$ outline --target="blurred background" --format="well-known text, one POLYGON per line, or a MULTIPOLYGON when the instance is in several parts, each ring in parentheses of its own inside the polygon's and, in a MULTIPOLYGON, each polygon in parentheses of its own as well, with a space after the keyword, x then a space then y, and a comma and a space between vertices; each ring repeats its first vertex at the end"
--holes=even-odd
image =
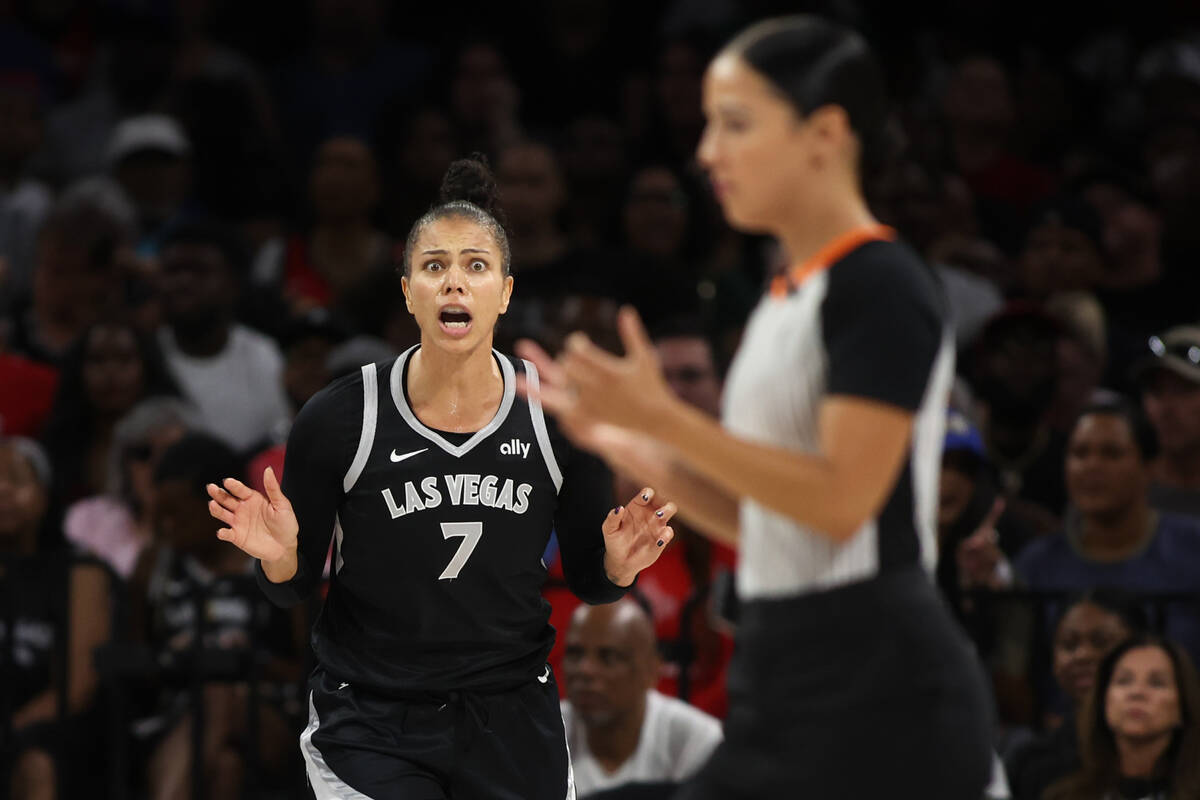
MULTIPOLYGON (((788 262, 776 242, 728 229, 696 163, 703 69, 723 42, 746 23, 776 13, 819 12, 862 30, 884 61, 892 95, 890 131, 863 177, 870 203, 942 276, 957 329, 959 374, 948 419, 940 514, 938 580, 975 644, 997 692, 997 752, 1009 768, 1000 797, 1040 797, 1046 758, 1070 757, 1063 738, 1109 643, 1094 633, 1105 608, 1119 607, 1200 657, 1200 9, 1188 0, 1092 3, 1086 10, 1033 0, 923 3, 539 0, 481 5, 392 3, 385 0, 0 0, 0 687, 0 797, 294 797, 305 791, 295 738, 306 723, 309 607, 290 614, 266 607, 240 554, 215 542, 202 486, 229 473, 259 484, 266 465, 281 469, 289 422, 302 404, 329 381, 419 341, 398 289, 397 247, 431 203, 450 160, 480 151, 497 172, 513 250, 514 302, 496 332, 499 350, 526 336, 553 349, 576 328, 616 350, 613 320, 621 303, 642 311, 675 391, 716 416, 723 375, 763 285, 788 262), (1092 628, 1076 629, 1079 602, 1094 610, 1092 628)), ((721 718, 737 608, 727 592, 735 554, 684 530, 638 587, 660 642, 654 687, 721 718)), ((575 607, 550 544, 547 594, 561 639, 575 607)))

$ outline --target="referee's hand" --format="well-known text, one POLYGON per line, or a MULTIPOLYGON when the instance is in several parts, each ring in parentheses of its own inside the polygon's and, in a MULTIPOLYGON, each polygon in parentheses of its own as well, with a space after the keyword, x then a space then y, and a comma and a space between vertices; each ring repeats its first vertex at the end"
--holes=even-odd
POLYGON ((268 467, 264 473, 264 485, 266 496, 233 478, 226 478, 221 487, 210 483, 206 488, 211 499, 208 505, 210 515, 227 526, 217 531, 218 538, 233 544, 251 556, 265 562, 278 562, 295 554, 297 542, 298 522, 290 503, 283 493, 272 469, 268 467))
POLYGON ((655 503, 655 491, 647 486, 624 506, 615 509, 606 516, 602 525, 606 548, 605 568, 609 578, 615 585, 626 586, 632 584, 638 573, 654 563, 675 535, 669 523, 678 508, 672 501, 662 505, 655 503))

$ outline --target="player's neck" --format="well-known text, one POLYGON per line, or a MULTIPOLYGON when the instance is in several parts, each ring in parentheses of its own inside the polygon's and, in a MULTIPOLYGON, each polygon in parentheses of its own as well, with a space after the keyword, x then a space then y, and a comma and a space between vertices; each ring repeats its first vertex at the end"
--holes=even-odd
POLYGON ((789 214, 789 222, 775 233, 787 252, 789 266, 797 266, 805 263, 832 241, 846 233, 866 226, 878 224, 860 194, 849 187, 836 187, 828 198, 814 206, 789 214))
POLYGON ((637 751, 646 711, 644 701, 640 707, 604 726, 595 726, 587 729, 587 745, 594 759, 610 774, 617 771, 637 751))
POLYGON ((451 353, 433 346, 422 345, 413 355, 408 370, 407 388, 413 411, 423 423, 436 429, 454 432, 472 432, 482 427, 494 416, 503 395, 503 377, 491 351, 489 341, 466 353, 451 353))

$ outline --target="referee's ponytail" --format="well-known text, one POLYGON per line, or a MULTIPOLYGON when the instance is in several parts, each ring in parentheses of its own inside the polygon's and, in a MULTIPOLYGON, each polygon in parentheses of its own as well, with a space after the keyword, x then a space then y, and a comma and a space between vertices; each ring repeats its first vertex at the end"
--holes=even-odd
POLYGON ((503 273, 508 276, 511 270, 511 251, 505 227, 505 219, 500 203, 498 184, 485 155, 475 152, 470 157, 453 161, 447 169, 440 188, 438 203, 414 223, 406 239, 401 270, 406 275, 410 274, 411 266, 410 257, 417 240, 426 226, 438 220, 449 217, 459 217, 473 220, 492 234, 501 250, 503 273))

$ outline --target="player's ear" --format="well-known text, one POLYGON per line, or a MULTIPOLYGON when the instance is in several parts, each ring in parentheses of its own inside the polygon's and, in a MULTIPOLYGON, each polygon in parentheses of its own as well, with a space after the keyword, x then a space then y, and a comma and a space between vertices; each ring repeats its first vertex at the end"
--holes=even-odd
POLYGON ((511 275, 505 276, 501 291, 501 299, 499 312, 502 316, 506 312, 510 302, 514 284, 514 279, 511 275))
POLYGON ((414 314, 408 278, 407 276, 401 276, 401 287, 404 297, 405 297, 406 307, 410 314, 414 314))

